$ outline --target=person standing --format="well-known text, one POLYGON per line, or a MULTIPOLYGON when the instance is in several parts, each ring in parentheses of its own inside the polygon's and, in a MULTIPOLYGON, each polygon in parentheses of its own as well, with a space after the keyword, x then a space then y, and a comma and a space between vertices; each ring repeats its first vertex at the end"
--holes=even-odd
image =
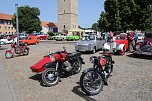
POLYGON ((108 32, 106 32, 105 36, 106 34, 106 42, 110 42, 110 33, 108 32))

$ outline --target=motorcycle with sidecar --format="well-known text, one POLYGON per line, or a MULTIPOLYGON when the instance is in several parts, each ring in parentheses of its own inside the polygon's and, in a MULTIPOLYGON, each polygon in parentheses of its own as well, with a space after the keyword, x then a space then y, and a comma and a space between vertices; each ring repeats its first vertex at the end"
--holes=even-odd
POLYGON ((54 53, 50 53, 50 54, 45 56, 40 60, 36 63, 30 67, 33 72, 42 73, 42 82, 47 86, 52 86, 57 85, 60 80, 60 77, 64 77, 64 76, 68 77, 68 76, 76 74, 80 72, 82 67, 82 64, 84 64, 84 62, 81 56, 81 53, 79 52, 68 53, 65 48, 63 51, 58 51, 54 53))

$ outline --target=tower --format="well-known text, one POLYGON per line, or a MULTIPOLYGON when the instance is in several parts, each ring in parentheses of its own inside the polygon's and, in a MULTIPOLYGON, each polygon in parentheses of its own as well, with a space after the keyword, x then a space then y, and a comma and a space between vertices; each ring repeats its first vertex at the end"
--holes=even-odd
POLYGON ((78 29, 78 0, 58 0, 58 31, 61 32, 66 31, 64 30, 69 31, 77 31, 78 29))

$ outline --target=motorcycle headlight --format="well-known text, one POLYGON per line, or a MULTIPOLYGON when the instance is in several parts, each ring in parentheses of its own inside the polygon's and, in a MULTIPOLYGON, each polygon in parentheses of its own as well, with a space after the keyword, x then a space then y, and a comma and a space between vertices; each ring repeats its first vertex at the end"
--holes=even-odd
POLYGON ((52 61, 55 61, 54 55, 52 54, 51 53, 50 58, 52 61))

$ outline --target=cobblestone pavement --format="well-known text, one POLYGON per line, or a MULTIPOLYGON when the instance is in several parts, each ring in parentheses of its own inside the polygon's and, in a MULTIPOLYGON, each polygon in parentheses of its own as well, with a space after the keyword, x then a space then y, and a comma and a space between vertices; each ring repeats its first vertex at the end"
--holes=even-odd
MULTIPOLYGON (((67 78, 62 78, 58 85, 51 87, 46 87, 42 85, 41 80, 41 75, 39 74, 32 73, 29 67, 35 63, 39 60, 45 55, 47 55, 49 50, 53 51, 62 50, 63 45, 64 46, 71 52, 75 51, 74 50, 74 44, 68 44, 64 43, 58 44, 51 44, 48 42, 43 42, 37 45, 30 45, 30 54, 27 56, 17 56, 11 59, 5 59, 4 54, 5 54, 5 50, 10 48, 10 45, 8 45, 2 46, 5 48, 0 50, 0 57, 3 61, 3 65, 1 65, 4 70, 5 68, 6 75, 8 75, 10 82, 15 93, 15 95, 17 99, 17 101, 151 101, 152 97, 152 61, 151 57, 149 58, 135 58, 129 53, 127 53, 123 56, 114 55, 113 58, 115 61, 114 70, 111 77, 110 77, 108 81, 109 85, 108 86, 104 86, 103 91, 97 95, 93 96, 86 96, 81 90, 79 84, 79 80, 81 73, 71 76, 67 78)), ((101 51, 98 52, 94 54, 86 54, 88 53, 82 54, 82 56, 86 64, 84 65, 82 70, 91 67, 92 65, 89 61, 89 57, 93 55, 97 55, 98 56, 101 51)))

